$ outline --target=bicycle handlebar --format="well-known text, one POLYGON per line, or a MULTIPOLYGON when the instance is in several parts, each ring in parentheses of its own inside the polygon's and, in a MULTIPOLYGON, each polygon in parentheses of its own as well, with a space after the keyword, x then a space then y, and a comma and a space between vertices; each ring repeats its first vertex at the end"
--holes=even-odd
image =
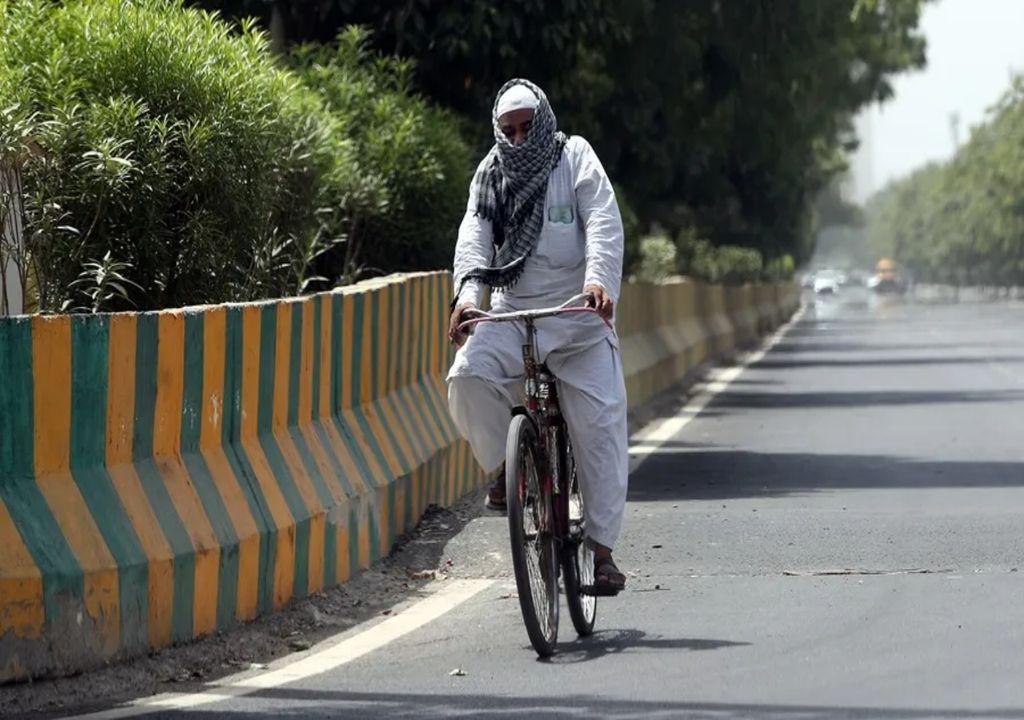
MULTIPOLYGON (((588 302, 594 297, 589 293, 582 293, 571 298, 561 305, 554 307, 503 313, 492 313, 473 308, 463 311, 462 317, 472 316, 459 324, 457 328, 460 333, 478 324, 488 322, 512 322, 570 314, 589 313, 600 315, 599 311, 595 308, 587 306, 580 306, 579 302, 588 302)), ((601 318, 610 329, 614 326, 607 318, 601 318)))

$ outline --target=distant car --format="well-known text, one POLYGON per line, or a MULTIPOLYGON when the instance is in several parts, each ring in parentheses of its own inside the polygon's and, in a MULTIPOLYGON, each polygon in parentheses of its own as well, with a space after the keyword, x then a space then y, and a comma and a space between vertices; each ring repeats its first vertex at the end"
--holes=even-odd
POLYGON ((821 295, 838 293, 839 289, 839 284, 836 278, 829 276, 819 276, 814 279, 813 289, 815 293, 821 295))

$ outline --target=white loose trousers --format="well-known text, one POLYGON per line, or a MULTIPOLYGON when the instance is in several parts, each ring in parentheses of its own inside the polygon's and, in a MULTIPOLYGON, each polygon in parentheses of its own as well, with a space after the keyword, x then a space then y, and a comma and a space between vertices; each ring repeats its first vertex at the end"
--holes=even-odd
MULTIPOLYGON (((628 478, 627 417, 626 395, 618 349, 610 338, 583 350, 564 357, 552 352, 547 359, 550 368, 558 379, 559 403, 567 425, 583 494, 587 535, 592 541, 613 548, 622 526, 628 478)), ((476 366, 480 374, 458 374, 449 378, 449 406, 452 417, 460 432, 470 443, 478 462, 488 473, 500 467, 505 458, 507 433, 512 407, 522 397, 523 367, 521 357, 521 331, 509 324, 482 325, 461 352, 455 366, 463 373, 476 366)))

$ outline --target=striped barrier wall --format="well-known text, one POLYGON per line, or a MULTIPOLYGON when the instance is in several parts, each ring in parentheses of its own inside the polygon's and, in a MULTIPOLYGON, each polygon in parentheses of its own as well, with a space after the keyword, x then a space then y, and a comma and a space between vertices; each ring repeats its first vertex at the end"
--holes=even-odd
POLYGON ((684 279, 677 279, 661 284, 628 284, 624 286, 617 321, 630 407, 642 405, 662 390, 676 383, 708 359, 728 359, 738 347, 749 346, 764 334, 771 331, 794 312, 800 299, 794 288, 787 284, 734 287, 713 286, 684 279))
MULTIPOLYGON (((444 337, 452 281, 447 273, 388 277, 305 299, 138 314, 0 319, 0 681, 73 672, 193 638, 280 608, 291 600, 345 580, 387 553, 396 537, 413 526, 430 503, 448 504, 483 483, 482 475, 448 418, 443 377, 451 356, 444 337)), ((631 406, 639 405, 710 357, 731 355, 739 336, 730 318, 738 303, 730 288, 679 281, 662 285, 625 285, 618 320, 631 406)), ((787 316, 800 300, 794 288, 779 286, 793 302, 779 311, 787 316)))
POLYGON ((0 680, 69 673, 206 634, 279 608, 291 600, 345 580, 388 552, 396 537, 413 526, 429 503, 448 504, 484 481, 447 415, 443 377, 450 355, 443 338, 451 279, 437 272, 366 284, 299 300, 140 314, 0 319, 0 680))

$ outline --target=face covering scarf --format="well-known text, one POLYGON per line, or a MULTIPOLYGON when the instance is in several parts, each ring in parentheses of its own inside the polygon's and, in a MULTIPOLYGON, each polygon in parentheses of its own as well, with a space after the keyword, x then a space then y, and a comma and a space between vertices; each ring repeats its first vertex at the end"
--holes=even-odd
POLYGON ((477 279, 493 288, 504 289, 514 285, 522 274, 526 260, 535 250, 543 225, 543 212, 548 179, 560 160, 567 136, 558 130, 555 116, 543 91, 529 80, 513 79, 504 85, 498 93, 492 112, 492 120, 495 142, 479 172, 476 215, 492 222, 495 251, 493 266, 473 268, 462 280, 477 279), (526 142, 515 147, 504 135, 498 123, 500 105, 507 112, 501 102, 506 93, 521 86, 528 89, 538 98, 533 120, 526 142))

